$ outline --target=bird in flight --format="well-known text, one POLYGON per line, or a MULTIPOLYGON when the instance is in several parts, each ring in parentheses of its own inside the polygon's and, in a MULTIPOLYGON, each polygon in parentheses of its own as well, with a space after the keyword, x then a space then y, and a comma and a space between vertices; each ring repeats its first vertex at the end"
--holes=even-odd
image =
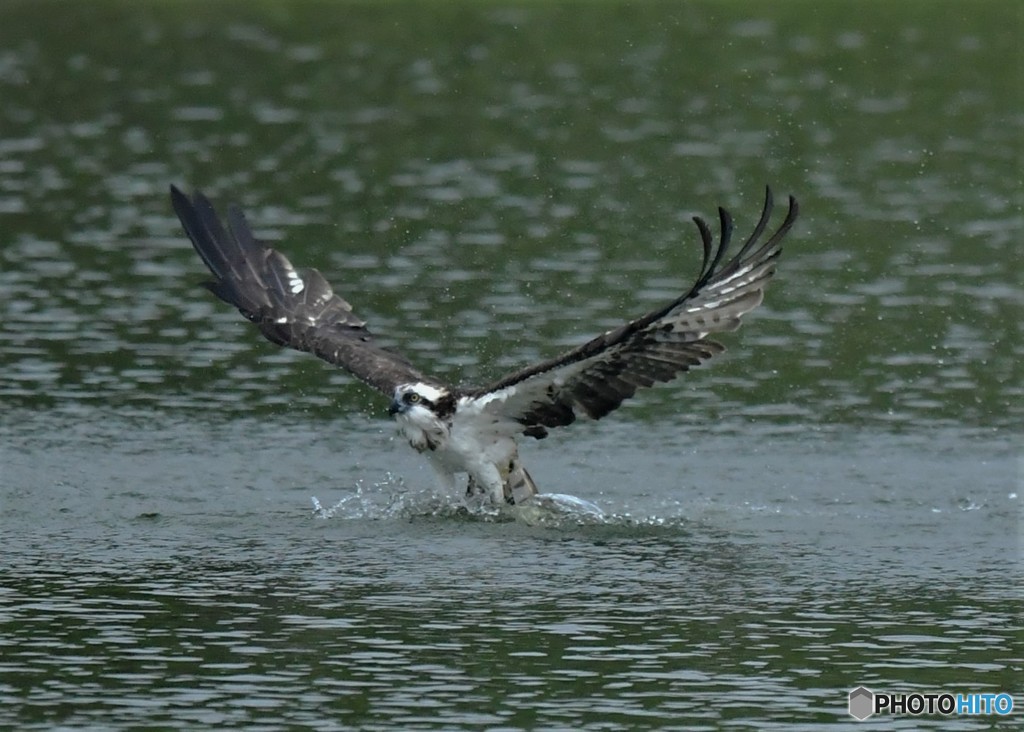
POLYGON ((191 198, 173 185, 170 190, 172 206, 194 247, 214 277, 204 285, 217 297, 238 309, 269 341, 318 356, 350 373, 391 399, 388 411, 411 446, 426 456, 444 489, 455 491, 457 474, 469 474, 465 493, 496 505, 521 503, 539 491, 520 461, 516 439, 521 435, 543 439, 551 428, 568 426, 579 418, 601 419, 641 388, 668 381, 725 349, 709 335, 737 329, 741 317, 761 303, 765 286, 773 275, 783 239, 798 217, 798 204, 791 195, 784 222, 762 242, 774 206, 769 188, 759 221, 737 253, 727 256, 733 229, 730 213, 719 207, 720 232, 717 244, 705 220, 694 217, 703 245, 703 263, 695 282, 676 299, 558 356, 517 370, 481 387, 454 386, 418 370, 407 358, 379 344, 364 322, 316 269, 298 269, 281 253, 256 240, 240 208, 229 207, 226 228, 208 198, 196 190, 191 198))

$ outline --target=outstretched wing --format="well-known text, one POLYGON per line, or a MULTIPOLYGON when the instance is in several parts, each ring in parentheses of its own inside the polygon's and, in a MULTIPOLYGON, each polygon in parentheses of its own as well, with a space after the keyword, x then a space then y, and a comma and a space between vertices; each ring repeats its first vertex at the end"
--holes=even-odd
POLYGON ((699 217, 694 218, 703 242, 704 256, 701 272, 691 289, 668 304, 557 357, 506 375, 495 383, 468 393, 468 405, 492 417, 520 425, 523 433, 539 438, 547 435, 547 428, 569 425, 582 415, 597 420, 620 406, 623 400, 632 396, 638 388, 666 382, 725 349, 708 335, 738 328, 741 317, 761 303, 764 288, 774 272, 781 241, 797 219, 798 203, 790 196, 788 215, 766 242, 759 242, 772 214, 773 198, 768 188, 760 220, 749 238, 731 260, 725 257, 732 233, 732 217, 723 209, 719 209, 721 233, 717 248, 707 224, 699 217))
POLYGON ((350 304, 334 292, 323 276, 315 269, 298 270, 280 253, 256 240, 240 209, 232 206, 228 212, 228 229, 224 228, 211 202, 198 190, 191 199, 173 185, 170 190, 172 205, 195 249, 215 278, 204 285, 219 298, 238 308, 245 317, 254 323, 265 337, 276 344, 311 353, 342 368, 390 397, 398 384, 415 382, 438 383, 420 373, 402 356, 377 344, 364 322, 353 313, 350 304))

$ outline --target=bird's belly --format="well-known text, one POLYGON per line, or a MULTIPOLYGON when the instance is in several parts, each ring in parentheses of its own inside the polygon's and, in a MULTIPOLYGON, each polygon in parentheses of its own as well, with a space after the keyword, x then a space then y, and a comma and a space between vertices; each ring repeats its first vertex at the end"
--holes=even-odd
POLYGON ((480 466, 507 464, 515 452, 515 443, 510 437, 475 433, 468 430, 453 429, 443 448, 436 451, 436 455, 451 471, 477 473, 480 466))

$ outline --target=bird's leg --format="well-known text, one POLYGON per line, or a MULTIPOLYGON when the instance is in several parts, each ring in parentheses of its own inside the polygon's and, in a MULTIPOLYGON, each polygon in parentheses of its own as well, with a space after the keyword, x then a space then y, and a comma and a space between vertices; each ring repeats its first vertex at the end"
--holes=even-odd
POLYGON ((502 475, 497 466, 491 464, 487 464, 475 473, 470 473, 466 496, 470 498, 483 495, 494 506, 499 506, 504 502, 503 487, 504 483, 502 475))

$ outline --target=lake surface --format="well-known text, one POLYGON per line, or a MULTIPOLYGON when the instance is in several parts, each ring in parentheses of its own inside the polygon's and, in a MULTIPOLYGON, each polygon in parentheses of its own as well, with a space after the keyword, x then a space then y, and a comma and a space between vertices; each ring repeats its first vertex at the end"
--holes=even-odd
POLYGON ((0 10, 0 728, 41 729, 816 729, 848 723, 847 692, 858 685, 889 692, 1013 692, 1013 716, 888 718, 901 729, 1019 728, 1024 645, 1021 622, 1024 383, 1024 192, 1023 8, 1016 3, 686 4, 129 3, 5 2, 0 10), (596 503, 604 516, 544 508, 495 515, 470 509, 436 489, 431 472, 393 433, 381 398, 315 358, 275 348, 198 285, 206 275, 169 208, 169 183, 243 205, 257 232, 301 265, 318 267, 372 327, 427 372, 473 384, 574 345, 679 294, 695 277, 701 250, 691 218, 728 207, 742 236, 756 223, 765 184, 803 206, 764 304, 723 340, 729 352, 674 382, 642 393, 609 418, 523 444, 523 459, 542 489, 596 503))

